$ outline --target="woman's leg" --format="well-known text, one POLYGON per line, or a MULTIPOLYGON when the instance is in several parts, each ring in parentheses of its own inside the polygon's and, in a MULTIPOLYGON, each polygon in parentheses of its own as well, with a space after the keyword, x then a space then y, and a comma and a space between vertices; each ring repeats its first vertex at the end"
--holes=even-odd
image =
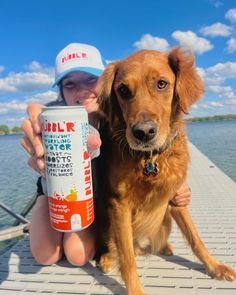
POLYGON ((60 232, 53 229, 50 224, 49 210, 48 199, 44 194, 38 197, 35 205, 32 212, 32 217, 30 225, 30 246, 32 254, 38 263, 44 265, 50 265, 57 262, 61 258, 63 251, 62 246, 62 242, 63 234, 60 232))
POLYGON ((94 226, 90 226, 90 227, 78 232, 66 233, 64 234, 63 245, 65 256, 66 256, 68 261, 73 265, 80 266, 84 265, 95 256, 95 235, 94 226))

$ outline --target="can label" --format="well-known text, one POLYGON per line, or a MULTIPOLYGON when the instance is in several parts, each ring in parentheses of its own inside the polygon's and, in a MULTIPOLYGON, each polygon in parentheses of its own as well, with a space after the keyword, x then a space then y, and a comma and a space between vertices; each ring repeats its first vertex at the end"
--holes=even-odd
POLYGON ((87 150, 87 139, 89 127, 87 113, 84 107, 49 107, 44 109, 41 115, 43 130, 42 135, 45 152, 46 174, 47 185, 49 205, 50 219, 52 227, 60 231, 79 231, 89 226, 94 221, 94 213, 91 163, 89 154, 87 150))

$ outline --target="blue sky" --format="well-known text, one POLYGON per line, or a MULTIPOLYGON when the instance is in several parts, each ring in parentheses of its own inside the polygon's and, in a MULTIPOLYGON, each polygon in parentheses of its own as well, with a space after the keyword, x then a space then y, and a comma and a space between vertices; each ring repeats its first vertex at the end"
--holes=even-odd
POLYGON ((203 100, 191 109, 191 116, 202 116, 220 114, 236 114, 236 0, 201 0, 195 1, 183 0, 173 1, 169 0, 161 1, 157 0, 133 1, 124 0, 114 1, 109 0, 91 1, 70 0, 66 1, 56 0, 13 0, 11 1, 1 1, 0 12, 0 124, 8 124, 9 126, 20 125, 21 120, 26 116, 25 110, 28 103, 34 101, 45 103, 56 98, 57 94, 51 87, 54 77, 54 68, 55 56, 63 47, 72 42, 88 43, 96 46, 108 62, 121 59, 138 50, 145 48, 166 51, 175 46, 182 45, 191 46, 195 52, 197 68, 205 83, 206 93, 203 100))

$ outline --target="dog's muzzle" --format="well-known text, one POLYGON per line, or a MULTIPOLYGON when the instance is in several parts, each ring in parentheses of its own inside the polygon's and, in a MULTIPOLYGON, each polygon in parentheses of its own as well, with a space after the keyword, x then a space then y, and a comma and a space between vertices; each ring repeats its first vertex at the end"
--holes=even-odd
POLYGON ((157 128, 156 123, 150 120, 148 121, 143 122, 139 123, 136 123, 132 128, 132 133, 135 138, 144 143, 146 143, 154 138, 157 132, 157 128))

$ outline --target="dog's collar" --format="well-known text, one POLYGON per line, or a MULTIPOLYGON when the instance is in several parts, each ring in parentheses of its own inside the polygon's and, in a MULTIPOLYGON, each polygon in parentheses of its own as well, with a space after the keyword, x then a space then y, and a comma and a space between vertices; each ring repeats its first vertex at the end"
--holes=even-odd
POLYGON ((157 161, 154 161, 153 163, 153 152, 150 152, 150 153, 149 157, 146 158, 144 163, 143 172, 144 175, 147 176, 151 175, 156 176, 159 172, 159 165, 157 161))

